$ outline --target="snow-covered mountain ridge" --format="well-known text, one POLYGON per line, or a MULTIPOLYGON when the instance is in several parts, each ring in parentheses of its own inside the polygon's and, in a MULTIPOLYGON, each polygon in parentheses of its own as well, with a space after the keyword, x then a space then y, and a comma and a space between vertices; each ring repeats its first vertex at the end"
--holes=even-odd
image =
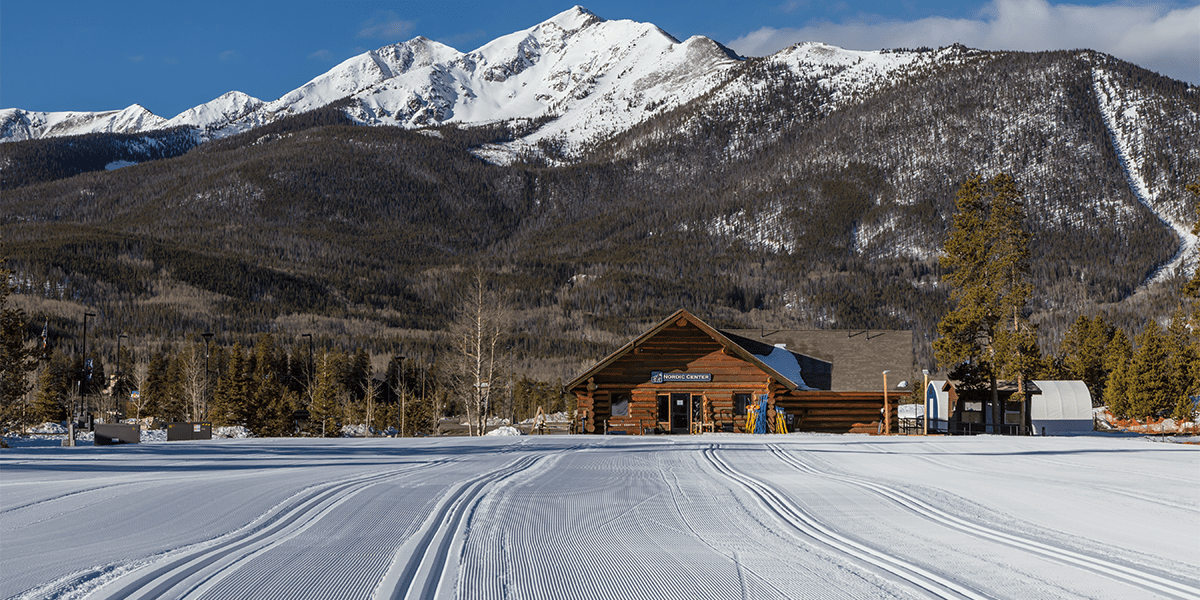
MULTIPOLYGON (((195 127, 206 140, 224 137, 342 101, 347 114, 359 124, 419 128, 447 123, 482 124, 514 120, 542 120, 546 124, 518 141, 481 151, 490 160, 503 163, 550 140, 567 156, 574 156, 587 143, 607 139, 659 114, 719 90, 726 95, 761 93, 770 83, 745 76, 744 59, 713 40, 698 35, 681 42, 654 25, 624 20, 607 21, 578 5, 531 28, 503 36, 467 54, 423 37, 373 50, 351 58, 278 99, 268 103, 235 91, 166 120, 137 105, 121 111, 44 113, 15 109, 0 110, 0 142, 95 133, 137 133, 181 126, 195 127)), ((913 52, 854 52, 813 42, 788 48, 765 60, 807 76, 820 76, 830 93, 831 107, 867 92, 899 71, 940 59, 940 54, 913 52)))
POLYGON ((0 142, 101 132, 134 133, 183 125, 195 127, 212 139, 227 136, 339 101, 347 101, 346 111, 357 123, 415 128, 446 123, 478 124, 515 119, 555 117, 552 124, 526 141, 531 145, 547 137, 566 136, 569 142, 612 135, 660 110, 677 106, 713 88, 718 74, 739 62, 740 58, 714 41, 699 36, 680 42, 652 24, 622 20, 607 21, 577 6, 529 29, 503 36, 467 54, 422 37, 355 56, 273 102, 264 102, 235 91, 167 120, 136 105, 122 111, 94 113, 42 113, 10 108, 0 112, 0 142))
MULTIPOLYGON (((423 129, 445 124, 508 125, 514 139, 469 150, 497 166, 528 158, 548 164, 627 162, 635 172, 669 174, 672 182, 702 181, 718 166, 736 175, 714 181, 698 193, 720 195, 724 203, 679 226, 776 252, 791 253, 803 236, 826 237, 814 199, 829 198, 816 178, 845 179, 846 173, 865 165, 876 171, 864 204, 845 235, 858 256, 933 260, 940 244, 937 220, 962 173, 1018 173, 1030 201, 1031 218, 1049 234, 1107 231, 1134 246, 1147 239, 1145 209, 1170 228, 1153 235, 1178 238, 1174 259, 1159 262, 1158 275, 1141 275, 1145 283, 1160 281, 1195 262, 1199 245, 1189 229, 1195 213, 1181 183, 1200 163, 1200 149, 1186 141, 1200 135, 1200 89, 1153 75, 1117 59, 1087 50, 1041 53, 991 52, 954 45, 936 50, 853 51, 815 42, 801 43, 764 58, 743 58, 708 38, 694 37, 681 42, 652 24, 605 19, 577 6, 523 31, 508 34, 467 53, 422 37, 362 53, 269 103, 235 91, 167 120, 137 106, 105 113, 36 113, 13 109, 0 110, 0 142, 102 132, 140 134, 182 127, 198 141, 218 139, 333 105, 358 125, 423 129)), ((664 195, 685 193, 669 186, 664 195)))

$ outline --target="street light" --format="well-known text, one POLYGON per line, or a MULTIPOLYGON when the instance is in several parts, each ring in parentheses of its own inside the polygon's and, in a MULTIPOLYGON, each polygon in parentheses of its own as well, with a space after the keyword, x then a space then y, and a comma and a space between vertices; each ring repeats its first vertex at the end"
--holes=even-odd
POLYGON ((885 370, 882 372, 884 381, 884 435, 890 435, 890 407, 888 397, 888 389, 887 376, 890 370, 885 370))
MULTIPOLYGON (((403 387, 400 394, 399 393, 401 406, 398 417, 400 428, 400 437, 405 437, 406 427, 406 397, 404 393, 406 386, 403 387)), ((393 358, 397 365, 397 383, 403 384, 403 362, 406 358, 401 355, 394 355, 393 358)), ((397 393, 395 387, 393 387, 393 394, 397 393)))
POLYGON ((80 375, 79 397, 80 403, 79 412, 86 411, 86 406, 84 389, 85 379, 88 375, 87 368, 87 328, 88 318, 97 316, 95 313, 85 312, 83 322, 83 350, 82 354, 83 364, 83 371, 80 375))
POLYGON ((114 421, 119 420, 120 408, 120 397, 119 390, 121 386, 122 379, 121 360, 121 341, 129 336, 123 334, 118 334, 118 341, 117 357, 116 384, 112 390, 114 401, 114 421))
POLYGON ((209 367, 210 345, 211 338, 215 335, 211 332, 205 332, 200 335, 205 339, 206 348, 205 363, 205 383, 202 395, 202 404, 206 409, 207 413, 208 402, 209 382, 209 367))
POLYGON ((307 383, 310 403, 312 399, 312 386, 314 374, 314 352, 313 337, 311 333, 307 333, 305 334, 301 334, 301 337, 307 337, 309 342, 310 349, 308 371, 307 375, 308 381, 307 383))

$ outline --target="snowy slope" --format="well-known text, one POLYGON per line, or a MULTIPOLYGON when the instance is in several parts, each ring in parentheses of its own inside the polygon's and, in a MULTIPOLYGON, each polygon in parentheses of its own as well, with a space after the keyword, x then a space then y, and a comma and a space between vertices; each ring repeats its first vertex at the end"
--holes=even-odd
POLYGON ((74 448, 14 448, 0 452, 0 573, 0 596, 8 598, 585 598, 1125 598, 1193 598, 1200 594, 1200 550, 1189 533, 1200 523, 1194 448, 1127 438, 890 438, 810 435, 758 436, 715 435, 671 437, 560 436, 427 439, 252 439, 74 448))
POLYGON ((138 106, 115 113, 35 113, 12 108, 0 113, 0 139, 8 141, 107 131, 127 133, 184 125, 199 127, 212 137, 227 136, 340 101, 347 102, 346 112, 360 124, 421 127, 446 123, 480 124, 517 119, 553 119, 550 123, 521 142, 488 152, 501 162, 542 140, 551 139, 568 151, 586 141, 607 138, 660 112, 687 102, 717 85, 723 72, 740 61, 732 52, 704 37, 694 37, 681 43, 652 24, 624 20, 606 21, 578 5, 531 28, 495 40, 468 54, 422 37, 357 55, 278 99, 267 103, 235 91, 165 121, 138 106))
POLYGON ((99 112, 35 112, 18 109, 0 109, 0 141, 13 141, 95 133, 136 133, 163 128, 168 122, 139 105, 135 104, 123 110, 99 112))
MULTIPOLYGON (((1173 229, 1181 241, 1177 253, 1142 284, 1143 289, 1152 284, 1165 281, 1178 274, 1193 271, 1200 256, 1200 238, 1191 233, 1191 222, 1196 216, 1186 209, 1187 203, 1182 202, 1165 172, 1149 169, 1144 162, 1154 144, 1153 136, 1157 133, 1152 125, 1154 116, 1160 116, 1166 112, 1154 99, 1140 90, 1126 88, 1118 84, 1110 72, 1102 68, 1094 68, 1092 72, 1094 90, 1115 148, 1128 177, 1131 187, 1139 201, 1154 213, 1164 224, 1173 229)), ((1193 131, 1200 128, 1200 115, 1194 111, 1181 111, 1193 131)), ((1189 149, 1193 155, 1200 152, 1194 145, 1189 149)))
POLYGON ((713 87, 722 71, 739 62, 725 49, 707 38, 695 37, 681 43, 653 25, 628 21, 607 21, 577 6, 532 28, 502 37, 466 54, 422 37, 357 56, 245 119, 238 127, 261 124, 279 116, 306 111, 349 96, 348 113, 361 124, 418 127, 448 123, 480 124, 506 120, 553 118, 549 124, 511 147, 494 149, 488 154, 501 163, 517 151, 549 138, 565 145, 567 151, 589 140, 603 139, 640 122, 659 111, 679 106, 713 87))
POLYGON ((223 129, 264 105, 263 101, 238 91, 231 91, 205 104, 187 110, 164 123, 161 127, 191 126, 203 130, 218 130, 223 129))

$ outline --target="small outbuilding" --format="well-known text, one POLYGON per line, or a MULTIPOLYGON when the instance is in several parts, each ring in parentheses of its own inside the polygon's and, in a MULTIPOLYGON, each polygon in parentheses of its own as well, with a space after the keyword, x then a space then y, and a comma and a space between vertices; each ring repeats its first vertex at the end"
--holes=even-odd
POLYGON ((1083 381, 1059 381, 1039 380, 1034 382, 1041 390, 1041 394, 1036 397, 1030 408, 1032 431, 1034 435, 1057 435, 1090 432, 1094 430, 1091 392, 1083 381))

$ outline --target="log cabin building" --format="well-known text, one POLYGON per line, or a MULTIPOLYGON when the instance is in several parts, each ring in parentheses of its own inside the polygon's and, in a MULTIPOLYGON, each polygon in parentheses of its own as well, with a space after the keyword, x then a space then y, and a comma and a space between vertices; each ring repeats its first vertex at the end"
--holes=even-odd
MULTIPOLYGON (((747 330, 717 330, 685 310, 679 310, 582 373, 565 387, 577 397, 584 433, 603 434, 691 433, 705 431, 745 432, 747 406, 761 407, 764 400, 770 423, 782 412, 788 431, 878 433, 884 405, 884 369, 897 373, 893 385, 913 370, 911 332, 818 332, 747 330), (784 338, 810 349, 804 353, 793 351, 784 338)), ((889 389, 893 431, 897 397, 909 390, 889 389)))

